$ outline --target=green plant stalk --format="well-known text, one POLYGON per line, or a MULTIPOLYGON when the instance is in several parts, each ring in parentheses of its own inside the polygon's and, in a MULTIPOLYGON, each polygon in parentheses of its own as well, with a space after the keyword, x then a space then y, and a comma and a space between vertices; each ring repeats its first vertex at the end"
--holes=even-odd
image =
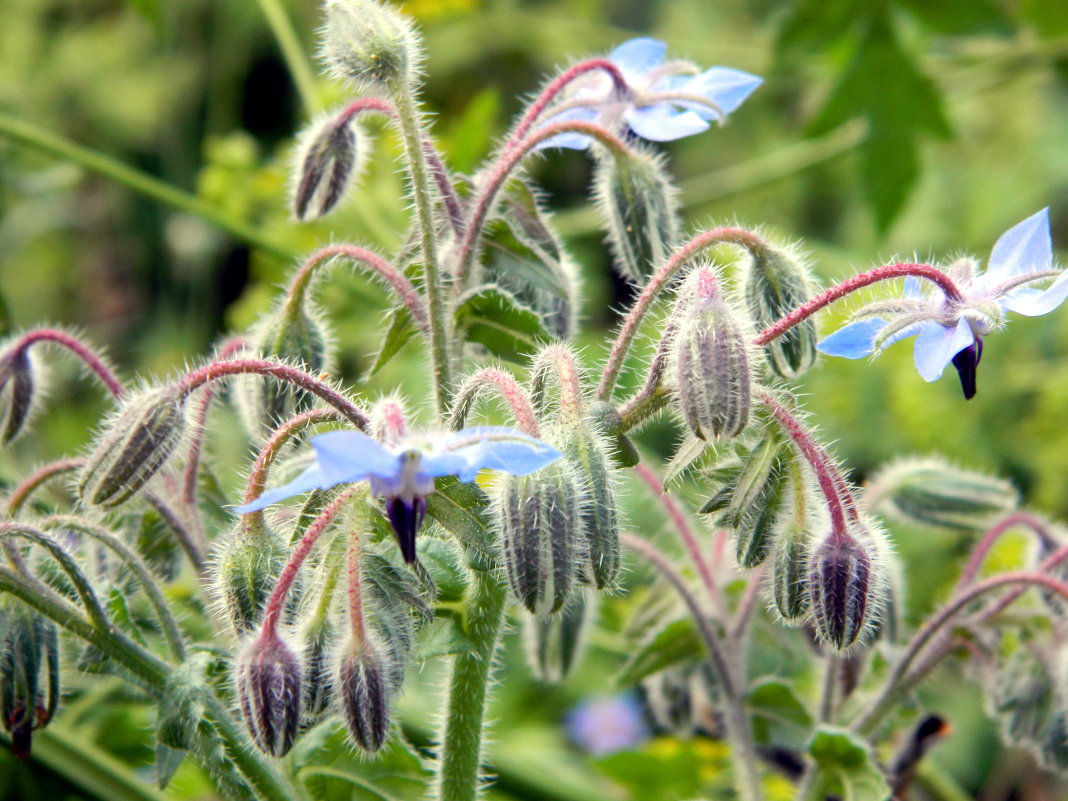
POLYGON ((433 367, 435 402, 439 417, 446 418, 452 391, 452 370, 449 342, 449 326, 446 314, 443 280, 439 269, 432 202, 426 158, 422 145, 422 133, 411 87, 405 81, 395 91, 398 124, 403 138, 416 212, 423 262, 423 274, 429 314, 431 359, 433 367))
POLYGON ((315 112, 320 111, 321 105, 314 72, 305 56, 306 50, 302 45, 280 0, 258 0, 260 8, 275 38, 284 61, 300 96, 302 104, 307 112, 315 112))
POLYGON ((504 614, 506 592, 502 583, 490 571, 474 570, 466 604, 465 632, 475 647, 469 652, 458 654, 453 658, 443 730, 440 736, 441 757, 438 764, 437 801, 474 801, 479 794, 482 744, 487 695, 494 654, 504 614))
POLYGON ((290 249, 271 240, 255 229, 241 221, 232 219, 213 206, 188 193, 104 154, 79 145, 32 124, 0 112, 0 134, 22 144, 76 164, 104 176, 170 207, 198 216, 239 239, 280 259, 291 260, 296 256, 290 249))

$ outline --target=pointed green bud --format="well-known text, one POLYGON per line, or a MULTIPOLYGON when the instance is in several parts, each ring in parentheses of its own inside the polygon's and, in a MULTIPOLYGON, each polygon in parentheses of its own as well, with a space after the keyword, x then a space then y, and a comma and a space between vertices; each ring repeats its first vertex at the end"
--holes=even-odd
POLYGON ((298 162, 300 166, 294 192, 293 207, 296 218, 302 221, 322 217, 331 211, 338 203, 348 187, 356 168, 357 143, 355 127, 349 116, 344 114, 339 117, 326 118, 316 124, 302 135, 302 145, 298 162))
POLYGON ((87 459, 81 473, 77 489, 81 500, 90 505, 106 507, 118 506, 138 492, 166 462, 179 445, 186 427, 185 399, 173 385, 143 393, 128 400, 112 418, 87 459))
MULTIPOLYGON (((815 295, 813 283, 803 262, 797 255, 787 250, 768 248, 751 253, 751 262, 746 273, 743 291, 748 311, 757 330, 762 330, 798 308, 815 295)), ((814 319, 809 318, 766 345, 764 351, 770 367, 777 376, 793 381, 807 372, 815 359, 817 334, 814 319)))
POLYGON ((784 502, 789 471, 788 453, 775 428, 769 427, 760 441, 749 453, 734 484, 728 508, 721 521, 733 530, 735 537, 737 563, 744 569, 755 568, 766 559, 773 547, 784 502))
POLYGON ((583 593, 574 593, 572 599, 558 615, 529 618, 525 624, 525 633, 527 661, 534 675, 539 681, 556 684, 563 681, 577 661, 582 651, 591 619, 595 617, 596 604, 583 593))
POLYGON ((1019 495, 1008 481, 955 466, 936 457, 902 459, 882 469, 868 481, 865 493, 868 506, 873 512, 916 525, 975 532, 985 531, 995 518, 1015 509, 1019 502, 1019 495))
POLYGON ((791 517, 782 528, 776 545, 772 577, 772 591, 775 608, 782 620, 788 623, 799 623, 809 608, 807 531, 797 524, 796 517, 791 517))
POLYGON ((290 750, 296 735, 301 713, 301 666, 296 654, 273 632, 263 634, 252 641, 238 657, 235 664, 235 692, 245 723, 254 742, 264 752, 276 757, 282 757, 290 750))
POLYGON ((420 58, 418 41, 407 18, 384 3, 373 0, 328 0, 325 4, 326 20, 323 30, 322 57, 333 76, 351 81, 359 91, 393 91, 396 86, 412 81, 420 58))
POLYGON ((588 411, 589 417, 592 422, 605 438, 607 454, 615 467, 622 468, 633 467, 639 463, 640 456, 635 446, 623 431, 623 421, 617 409, 610 403, 603 401, 597 401, 590 405, 588 411))
POLYGON ((604 441, 594 429, 584 422, 575 429, 563 435, 562 451, 577 475, 581 477, 583 493, 582 512, 583 553, 586 558, 585 575, 597 589, 609 589, 615 585, 621 562, 621 549, 613 473, 609 464, 604 441))
POLYGON ((729 439, 738 435, 748 423, 751 401, 751 379, 747 337, 742 325, 723 298, 712 269, 706 268, 697 270, 686 288, 694 293, 689 306, 682 318, 676 346, 676 358, 679 402, 685 422, 695 436, 701 439, 729 439))
POLYGON ((620 154, 599 152, 594 171, 594 190, 617 268, 629 281, 642 286, 659 265, 666 261, 680 234, 679 208, 677 190, 670 180, 661 155, 636 149, 620 154))
POLYGON ((378 650, 367 640, 361 642, 351 641, 343 647, 338 665, 336 684, 343 718, 350 736, 355 744, 365 751, 373 753, 381 749, 389 732, 391 712, 388 670, 378 650))
POLYGON ((0 445, 12 442, 23 429, 33 410, 34 392, 33 364, 27 348, 10 351, 0 357, 0 445))
POLYGON ((566 460, 560 460, 526 476, 501 475, 498 480, 495 514, 502 541, 502 559, 511 589, 527 610, 536 615, 546 615, 560 610, 570 596, 578 563, 579 543, 582 533, 581 495, 578 482, 566 460))
POLYGON ((249 515, 240 520, 232 533, 224 541, 215 556, 215 593, 230 624, 239 636, 257 627, 262 619, 264 608, 274 588, 288 556, 288 550, 282 538, 267 526, 261 515, 249 515))
POLYGON ((59 701, 58 635, 55 624, 10 595, 2 595, 0 599, 0 723, 11 738, 12 751, 20 760, 30 757, 32 732, 46 726, 54 713, 59 701))
POLYGON ((885 597, 880 555, 873 539, 879 534, 855 522, 847 531, 837 534, 832 532, 815 544, 809 558, 808 584, 813 618, 819 637, 838 650, 847 649, 859 640, 870 635, 873 625, 883 612, 885 597))

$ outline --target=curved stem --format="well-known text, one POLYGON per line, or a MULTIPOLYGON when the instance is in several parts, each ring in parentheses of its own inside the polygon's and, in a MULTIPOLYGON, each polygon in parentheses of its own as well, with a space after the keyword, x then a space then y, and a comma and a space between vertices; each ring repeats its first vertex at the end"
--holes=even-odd
POLYGON ((299 369, 283 363, 260 359, 235 359, 214 362, 189 373, 178 381, 178 388, 183 398, 208 382, 240 374, 256 374, 271 377, 294 385, 318 397, 336 409, 361 431, 367 431, 369 424, 367 416, 354 404, 327 384, 299 369))
POLYGON ((203 543, 200 536, 195 537, 189 530, 176 513, 166 502, 154 493, 144 493, 144 498, 157 512, 174 534, 180 546, 188 557, 198 573, 203 573, 205 562, 205 554, 206 547, 203 543))
POLYGON ((482 394, 488 390, 495 389, 509 406, 518 429, 531 436, 540 439, 540 431, 529 396, 512 376, 494 368, 482 368, 462 384, 453 399, 453 406, 449 421, 450 428, 457 430, 463 428, 474 404, 482 394))
POLYGON ((558 404, 561 421, 570 424, 578 423, 583 415, 583 399, 580 372, 573 353, 565 346, 557 344, 544 347, 538 354, 530 368, 530 381, 534 404, 542 415, 546 414, 547 404, 545 386, 550 377, 554 377, 558 390, 558 404))
POLYGON ((709 653, 710 663, 717 675, 722 690, 724 706, 724 723, 731 749, 736 790, 741 801, 754 801, 764 797, 757 769, 756 753, 744 705, 744 696, 740 686, 740 676, 736 676, 723 643, 684 580, 667 557, 651 544, 633 535, 625 533, 620 536, 623 543, 649 561, 673 587, 686 605, 697 626, 698 632, 709 653))
POLYGON ((720 227, 701 233, 675 251, 664 265, 657 269, 642 290, 624 321, 605 364, 601 380, 597 390, 597 399, 606 401, 610 399, 620 371, 641 323, 662 291, 666 289, 677 275, 692 259, 703 251, 718 244, 730 243, 741 246, 751 251, 768 249, 767 243, 754 233, 737 227, 720 227))
POLYGON ((79 358, 100 381, 115 399, 121 398, 124 390, 122 384, 102 358, 77 338, 63 331, 52 328, 41 328, 24 334, 12 347, 11 352, 22 351, 39 342, 45 342, 66 348, 79 358))
POLYGON ((821 309, 853 292, 881 281, 910 276, 923 278, 934 283, 942 289, 948 301, 958 303, 963 300, 963 296, 954 281, 945 273, 930 265, 917 263, 896 263, 879 267, 857 275, 827 290, 761 331, 753 341, 755 345, 763 346, 782 335, 821 309))
POLYGON ((624 75, 617 65, 608 59, 590 59, 574 65, 551 82, 530 105, 503 148, 505 152, 518 145, 528 132, 563 89, 577 78, 594 71, 600 71, 606 73, 612 81, 615 92, 625 96, 629 91, 624 75))
POLYGON ((957 592, 972 583, 978 574, 983 562, 991 549, 999 538, 1011 529, 1018 527, 1026 527, 1036 534, 1044 546, 1048 547, 1055 542, 1045 521, 1033 514, 1022 511, 1016 511, 1004 516, 988 529, 973 550, 957 584, 957 592))
MULTIPOLYGON (((336 411, 331 409, 313 409, 295 416, 278 428, 260 450, 250 471, 246 484, 244 503, 251 503, 263 493, 270 470, 275 460, 285 445, 304 430, 318 424, 343 419, 336 411)), ((262 519, 263 510, 246 514, 243 519, 248 520, 257 518, 262 519)))
POLYGON ((15 518, 23 505, 33 493, 50 479, 76 471, 82 468, 86 460, 82 458, 59 460, 37 469, 13 489, 8 499, 7 510, 9 516, 15 518))
POLYGON ((464 215, 462 205, 450 177, 449 171, 431 140, 424 136, 422 142, 423 152, 443 205, 445 209, 447 218, 455 236, 461 236, 464 228, 464 215))

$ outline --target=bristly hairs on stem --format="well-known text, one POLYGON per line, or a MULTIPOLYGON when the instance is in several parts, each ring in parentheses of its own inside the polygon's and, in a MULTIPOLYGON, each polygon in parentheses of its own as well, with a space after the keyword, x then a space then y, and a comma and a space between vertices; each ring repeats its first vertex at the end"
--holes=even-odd
POLYGON ((492 392, 497 394, 506 404, 518 429, 535 438, 540 438, 540 430, 529 394, 508 372, 495 368, 482 368, 461 383, 452 400, 452 408, 447 426, 454 430, 462 429, 478 400, 492 392))

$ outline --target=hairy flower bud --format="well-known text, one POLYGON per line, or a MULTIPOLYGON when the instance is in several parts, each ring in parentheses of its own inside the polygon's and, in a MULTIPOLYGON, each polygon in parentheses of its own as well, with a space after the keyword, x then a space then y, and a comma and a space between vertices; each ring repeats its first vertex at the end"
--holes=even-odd
POLYGON ((296 735, 301 713, 301 667, 298 658, 275 632, 265 633, 250 643, 240 655, 235 663, 235 692, 247 727, 254 742, 261 750, 275 757, 282 757, 290 750, 296 735))
POLYGON ((0 595, 0 723, 10 736, 14 755, 22 760, 30 756, 32 731, 45 727, 53 715, 59 699, 58 638, 56 628, 52 622, 13 597, 0 595))
POLYGON ((337 204, 345 192, 356 167, 357 143, 355 127, 350 118, 343 115, 337 118, 328 118, 320 122, 304 133, 301 153, 298 162, 300 166, 294 193, 293 206, 295 215, 298 220, 316 219, 329 213, 337 204))
POLYGON ((878 554, 874 546, 873 534, 855 523, 848 531, 837 534, 832 532, 816 543, 809 558, 808 582, 811 609, 819 637, 839 650, 844 650, 868 633, 875 620, 881 615, 884 599, 878 554))
POLYGON ((896 518, 911 524, 974 532, 984 531, 997 517, 1016 508, 1020 497, 1009 481, 954 466, 936 457, 902 459, 882 469, 869 480, 866 490, 868 505, 873 512, 896 518))
POLYGON ((578 484, 569 466, 563 459, 526 476, 501 475, 499 479, 496 507, 497 529, 501 532, 503 562, 510 586, 517 597, 532 614, 543 615, 559 611, 570 596, 577 560, 579 540, 583 526, 578 484))
POLYGON ((597 401, 589 406, 588 412, 590 420, 606 439, 607 454, 615 466, 620 468, 633 467, 639 463, 640 457, 636 448, 623 431, 623 422, 618 410, 610 403, 603 401, 597 401))
POLYGON ((625 277, 636 284, 644 284, 655 269, 666 260, 680 232, 677 191, 670 181, 660 156, 638 150, 631 150, 621 155, 600 153, 595 166, 594 183, 598 207, 604 219, 608 242, 615 257, 615 265, 625 277))
MULTIPOLYGON (((815 294, 806 267, 796 255, 784 250, 768 248, 752 253, 752 259, 744 281, 744 296, 749 313, 758 330, 764 329, 805 303, 815 294)), ((813 317, 798 324, 766 345, 765 352, 769 365, 778 376, 791 381, 798 378, 810 368, 815 358, 817 334, 813 317)))
POLYGON ((327 0, 325 5, 326 21, 323 31, 322 56, 333 76, 352 81, 361 90, 390 90, 399 83, 411 80, 419 59, 418 45, 415 34, 405 17, 385 4, 374 0, 327 0))
POLYGON ((775 552, 772 576, 772 592, 775 608, 783 621, 790 623, 799 622, 809 609, 807 532, 795 517, 787 521, 779 535, 775 552))
POLYGON ((287 550, 280 537, 263 522, 262 517, 257 515, 241 519, 233 533, 223 542, 215 558, 215 591, 227 618, 236 633, 241 635, 256 627, 262 619, 264 606, 273 590, 285 562, 287 550))
POLYGON ((300 641, 302 645, 302 710, 305 716, 314 719, 325 712, 334 696, 333 678, 331 666, 331 654, 335 639, 335 628, 328 614, 310 619, 300 630, 300 641))
POLYGON ((34 397, 33 365, 27 348, 17 349, 0 356, 0 444, 7 444, 14 440, 23 428, 31 413, 34 397))
POLYGON ((114 416, 87 459, 78 483, 78 494, 82 501, 95 506, 112 507, 120 505, 140 490, 151 477, 163 466, 179 445, 185 430, 186 422, 185 400, 174 386, 169 386, 146 392, 128 401, 114 416))
POLYGON ((769 428, 764 437, 749 453, 734 484, 729 506, 721 521, 734 531, 737 561, 742 568, 749 569, 759 565, 767 558, 773 546, 782 509, 788 475, 788 457, 783 444, 774 429, 769 428))
POLYGON ((711 269, 697 270, 691 285, 695 295, 682 319, 677 340, 676 358, 679 402, 685 422, 695 436, 701 439, 727 439, 738 435, 748 422, 751 402, 751 381, 747 338, 742 326, 723 298, 711 269))
POLYGON ((576 662, 581 652, 590 620, 594 616, 595 604, 582 593, 577 593, 558 615, 532 618, 525 623, 527 661, 537 680, 548 683, 558 683, 564 680, 576 662))
POLYGON ((367 640, 359 643, 352 641, 343 647, 338 665, 336 686, 346 727, 355 744, 365 751, 376 752, 382 747, 389 732, 390 720, 390 693, 388 672, 379 651, 367 640))
POLYGON ((618 575, 621 561, 621 548, 613 477, 602 440, 593 429, 583 426, 564 436, 563 453, 583 482, 582 524, 583 542, 582 550, 586 558, 586 571, 589 579, 598 590, 613 587, 618 575))

